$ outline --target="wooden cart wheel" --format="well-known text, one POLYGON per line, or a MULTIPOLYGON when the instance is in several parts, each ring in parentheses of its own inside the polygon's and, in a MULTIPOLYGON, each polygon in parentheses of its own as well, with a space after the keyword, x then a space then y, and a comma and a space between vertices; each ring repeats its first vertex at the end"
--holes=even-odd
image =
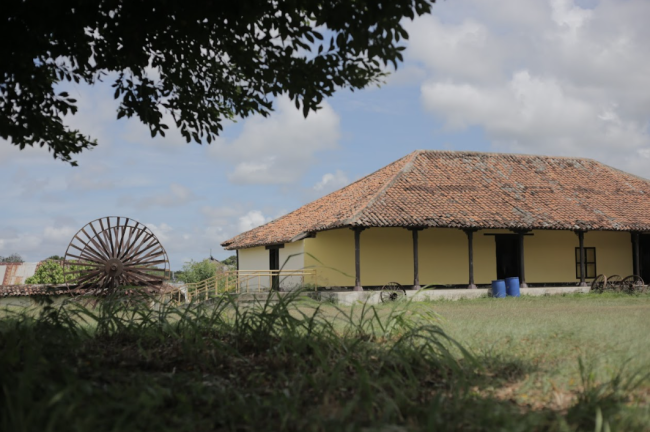
POLYGON ((621 289, 621 285, 622 279, 620 275, 612 275, 612 276, 606 278, 606 289, 616 291, 620 291, 621 289))
POLYGON ((406 298, 406 292, 403 287, 399 283, 395 282, 390 282, 383 286, 380 293, 380 298, 383 303, 387 302, 396 301, 401 299, 406 298))
POLYGON ((636 275, 631 275, 624 278, 621 282, 621 291, 631 294, 642 291, 644 287, 644 281, 640 276, 636 275))
POLYGON ((146 286, 161 285, 169 272, 169 262, 166 251, 148 227, 131 219, 123 217, 103 217, 87 224, 74 236, 67 249, 64 258, 66 283, 76 285, 80 288, 110 289, 120 286, 146 286))
POLYGON ((604 274, 599 274, 593 281, 591 285, 591 291, 599 293, 603 292, 607 284, 607 278, 604 274))

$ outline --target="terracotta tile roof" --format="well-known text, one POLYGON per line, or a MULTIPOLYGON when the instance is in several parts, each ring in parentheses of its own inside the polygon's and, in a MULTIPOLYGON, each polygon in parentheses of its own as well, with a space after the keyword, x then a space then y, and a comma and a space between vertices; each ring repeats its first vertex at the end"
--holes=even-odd
POLYGON ((222 243, 227 250, 289 242, 310 233, 346 226, 377 227, 443 227, 478 228, 649 231, 650 227, 650 181, 621 171, 590 159, 508 154, 419 150, 339 190, 306 205, 293 212, 222 243))

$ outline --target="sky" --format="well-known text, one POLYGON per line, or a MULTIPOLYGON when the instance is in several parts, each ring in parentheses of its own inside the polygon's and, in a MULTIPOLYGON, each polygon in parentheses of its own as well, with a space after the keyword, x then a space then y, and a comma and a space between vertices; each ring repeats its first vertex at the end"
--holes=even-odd
POLYGON ((271 117, 254 116, 227 124, 220 138, 210 145, 187 144, 170 122, 168 136, 152 138, 147 128, 134 119, 116 120, 116 107, 109 81, 95 86, 74 85, 67 89, 79 102, 79 112, 64 122, 99 140, 96 148, 77 157, 78 168, 53 158, 44 148, 20 150, 0 139, 0 257, 18 252, 28 263, 64 253, 73 235, 89 221, 105 216, 127 216, 147 225, 158 237, 168 253, 173 271, 181 268, 184 262, 214 257, 222 260, 234 252, 222 250, 219 243, 278 217, 346 185, 417 149, 465 150, 587 157, 650 179, 650 38, 650 0, 448 0, 435 3, 432 14, 404 23, 409 34, 404 61, 381 85, 354 92, 343 89, 323 103, 322 109, 306 118, 285 98, 278 99, 271 117))

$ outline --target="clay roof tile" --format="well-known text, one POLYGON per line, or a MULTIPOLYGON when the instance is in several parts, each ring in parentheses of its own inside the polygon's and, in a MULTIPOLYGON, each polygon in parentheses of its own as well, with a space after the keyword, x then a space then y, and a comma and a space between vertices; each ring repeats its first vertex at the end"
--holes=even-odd
POLYGON ((277 219, 222 243, 227 250, 288 242, 299 235, 348 226, 377 227, 433 227, 616 230, 650 230, 650 181, 616 169, 590 159, 490 153, 418 150, 351 184, 277 219))

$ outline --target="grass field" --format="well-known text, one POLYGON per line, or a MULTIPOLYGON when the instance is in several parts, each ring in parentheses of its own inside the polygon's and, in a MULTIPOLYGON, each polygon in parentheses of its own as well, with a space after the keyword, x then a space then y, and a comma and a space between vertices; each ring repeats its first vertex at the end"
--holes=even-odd
POLYGON ((443 302, 435 305, 435 310, 442 316, 442 326, 448 334, 473 351, 483 363, 503 367, 506 378, 509 364, 512 375, 511 382, 495 389, 496 394, 520 405, 536 409, 544 407, 562 411, 573 405, 585 387, 609 382, 613 385, 624 385, 628 379, 638 384, 636 390, 627 392, 626 399, 630 404, 643 407, 638 414, 645 417, 649 426, 648 407, 650 403, 650 381, 646 378, 650 371, 650 297, 602 294, 546 297, 510 298, 503 301, 488 299, 460 302, 443 302), (623 379, 621 383, 616 382, 617 377, 623 379))
POLYGON ((0 320, 0 431, 215 430, 328 430, 401 431, 405 430, 606 431, 646 431, 650 422, 650 297, 603 294, 510 299, 487 299, 342 307, 296 298, 283 303, 244 307, 225 300, 202 306, 155 309, 111 300, 91 309, 75 303, 64 308, 42 307, 26 311, 5 309, 0 320))

